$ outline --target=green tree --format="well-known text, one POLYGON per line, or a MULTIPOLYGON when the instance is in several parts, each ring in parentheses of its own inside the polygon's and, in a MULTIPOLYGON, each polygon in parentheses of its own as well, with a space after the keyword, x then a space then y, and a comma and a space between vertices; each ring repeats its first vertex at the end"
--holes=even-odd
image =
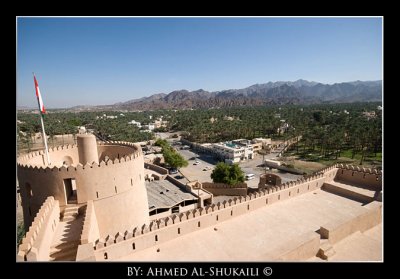
POLYGON ((166 163, 173 168, 179 169, 179 168, 188 166, 188 163, 181 155, 171 148, 168 147, 166 148, 163 147, 163 155, 166 163))
POLYGON ((211 178, 212 178, 214 183, 223 183, 231 185, 235 185, 240 182, 244 182, 244 174, 238 164, 229 165, 225 163, 221 162, 217 164, 215 168, 211 174, 211 178))

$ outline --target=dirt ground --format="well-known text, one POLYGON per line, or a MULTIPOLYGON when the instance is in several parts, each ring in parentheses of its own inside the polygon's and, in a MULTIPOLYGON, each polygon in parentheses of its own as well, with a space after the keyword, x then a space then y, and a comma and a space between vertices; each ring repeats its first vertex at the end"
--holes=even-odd
POLYGON ((285 157, 281 158, 282 162, 284 162, 287 164, 291 164, 295 167, 294 168, 303 170, 307 172, 308 173, 314 172, 320 169, 325 167, 327 165, 321 164, 323 163, 311 162, 296 159, 296 157, 295 156, 291 156, 289 157, 285 157))

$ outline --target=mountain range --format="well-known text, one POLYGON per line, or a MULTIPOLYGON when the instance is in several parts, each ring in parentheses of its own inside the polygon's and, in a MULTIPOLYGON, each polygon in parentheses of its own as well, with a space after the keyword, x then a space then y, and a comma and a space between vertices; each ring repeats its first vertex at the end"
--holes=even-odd
POLYGON ((232 89, 210 92, 201 89, 194 91, 182 90, 178 90, 168 93, 160 93, 138 99, 136 99, 105 106, 99 106, 95 108, 102 109, 150 110, 159 109, 181 109, 244 106, 274 105, 295 104, 339 103, 360 102, 382 101, 382 81, 360 81, 337 83, 330 85, 317 82, 304 80, 301 79, 293 82, 287 81, 270 82, 261 84, 257 84, 241 89, 232 89))

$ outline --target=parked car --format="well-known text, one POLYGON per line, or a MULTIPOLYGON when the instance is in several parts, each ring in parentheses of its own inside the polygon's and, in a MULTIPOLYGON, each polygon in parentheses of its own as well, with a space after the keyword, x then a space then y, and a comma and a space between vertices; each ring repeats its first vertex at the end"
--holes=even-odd
POLYGON ((185 177, 181 175, 176 175, 175 178, 178 179, 182 179, 185 177))
POLYGON ((170 174, 177 174, 178 172, 178 170, 173 168, 172 167, 169 171, 170 174))

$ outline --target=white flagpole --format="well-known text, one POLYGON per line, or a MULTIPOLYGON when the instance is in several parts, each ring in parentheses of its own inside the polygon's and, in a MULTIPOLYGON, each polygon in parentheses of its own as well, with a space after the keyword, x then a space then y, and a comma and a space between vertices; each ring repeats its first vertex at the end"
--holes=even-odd
MULTIPOLYGON (((48 151, 47 139, 44 127, 44 123, 42 114, 40 106, 39 100, 37 97, 39 111, 41 123, 42 130, 42 134, 45 147, 45 151, 47 159, 48 165, 51 165, 51 163, 48 151)), ((35 80, 35 76, 33 72, 34 78, 35 80)), ((35 85, 35 91, 36 89, 36 83, 35 85)))
POLYGON ((47 138, 45 132, 43 118, 42 114, 40 111, 40 115, 42 130, 43 136, 45 148, 45 151, 47 159, 49 165, 51 165, 51 163, 48 151, 47 138))

